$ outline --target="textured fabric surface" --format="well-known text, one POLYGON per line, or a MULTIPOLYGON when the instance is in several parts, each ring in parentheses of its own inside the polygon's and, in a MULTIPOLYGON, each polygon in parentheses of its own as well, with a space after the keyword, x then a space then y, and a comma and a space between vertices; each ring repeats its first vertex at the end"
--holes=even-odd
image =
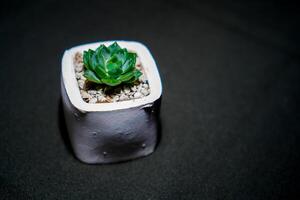
POLYGON ((164 1, 112 1, 74 2, 49 0, 45 1, 8 1, 0 6, 0 77, 1 83, 0 130, 0 199, 196 199, 293 199, 299 199, 300 119, 299 112, 300 92, 299 7, 293 4, 255 1, 243 2, 234 0, 223 3, 212 0, 199 2, 186 0, 164 1), (149 47, 160 68, 163 85, 163 99, 161 107, 161 141, 154 154, 139 160, 110 165, 86 165, 74 158, 67 137, 60 104, 60 63, 64 50, 76 45, 92 42, 119 39, 140 41, 149 47))

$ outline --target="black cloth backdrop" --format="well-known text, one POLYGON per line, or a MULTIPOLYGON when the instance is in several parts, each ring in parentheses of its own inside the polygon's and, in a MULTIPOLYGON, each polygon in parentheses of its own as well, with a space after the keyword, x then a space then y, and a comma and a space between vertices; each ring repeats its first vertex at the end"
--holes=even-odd
POLYGON ((299 101, 300 73, 299 6, 281 1, 253 1, 245 2, 234 0, 228 2, 179 0, 155 1, 39 1, 9 1, 1 3, 0 36, 1 96, 0 117, 0 199, 179 199, 291 199, 294 195, 299 200, 299 101), (137 40, 148 46, 157 62, 163 82, 163 98, 161 110, 161 141, 153 155, 138 160, 110 165, 86 165, 74 158, 69 143, 60 106, 60 64, 64 50, 76 45, 105 40, 137 40))

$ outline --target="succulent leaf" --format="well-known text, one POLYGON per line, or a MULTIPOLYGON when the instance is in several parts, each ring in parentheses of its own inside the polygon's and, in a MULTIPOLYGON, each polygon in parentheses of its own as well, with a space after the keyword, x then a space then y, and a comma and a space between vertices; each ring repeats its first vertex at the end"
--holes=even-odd
POLYGON ((90 49, 88 51, 84 51, 83 58, 83 62, 86 69, 84 75, 88 80, 95 83, 104 84, 111 86, 115 86, 124 83, 131 83, 137 80, 143 73, 135 68, 137 54, 135 53, 128 52, 126 48, 122 48, 115 42, 107 47, 105 45, 101 45, 94 51, 90 49))
POLYGON ((91 65, 90 60, 91 62, 91 58, 94 53, 94 51, 90 49, 88 51, 84 51, 83 57, 83 61, 84 65, 88 68, 86 69, 89 69, 91 65))
POLYGON ((128 81, 132 78, 134 77, 134 72, 131 72, 127 73, 120 75, 117 79, 120 81, 124 82, 128 81))
POLYGON ((137 80, 142 74, 143 73, 138 70, 135 70, 134 72, 134 76, 137 80))
POLYGON ((102 79, 102 82, 107 85, 111 86, 115 86, 121 84, 121 81, 114 79, 102 79))
POLYGON ((103 83, 101 81, 96 75, 93 71, 87 69, 86 71, 85 69, 84 75, 87 79, 95 83, 103 83))
POLYGON ((111 54, 115 54, 117 51, 121 50, 121 47, 116 43, 118 42, 114 42, 113 44, 108 47, 109 50, 111 54))

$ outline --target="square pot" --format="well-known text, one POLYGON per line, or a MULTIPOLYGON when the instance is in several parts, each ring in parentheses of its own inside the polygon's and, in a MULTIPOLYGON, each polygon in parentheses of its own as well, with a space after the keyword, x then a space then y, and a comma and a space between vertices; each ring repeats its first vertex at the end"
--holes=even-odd
POLYGON ((77 82, 73 65, 73 58, 76 52, 82 52, 89 49, 96 49, 99 45, 103 44, 107 46, 113 43, 111 41, 101 42, 77 46, 65 51, 62 61, 62 68, 61 89, 63 109, 70 140, 75 156, 82 162, 91 164, 102 163, 111 163, 129 160, 145 156, 151 154, 154 150, 158 141, 158 130, 160 102, 162 93, 162 85, 156 63, 148 49, 142 43, 127 41, 116 41, 121 47, 136 52, 139 56, 148 80, 149 86, 151 91, 149 95, 143 98, 111 103, 100 103, 94 104, 86 103, 81 97, 77 82))

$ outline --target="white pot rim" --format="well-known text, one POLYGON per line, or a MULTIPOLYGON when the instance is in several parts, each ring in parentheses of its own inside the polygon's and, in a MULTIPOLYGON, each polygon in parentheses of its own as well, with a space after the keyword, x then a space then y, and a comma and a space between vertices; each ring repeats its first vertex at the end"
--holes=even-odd
POLYGON ((75 71, 73 65, 73 57, 76 52, 82 52, 89 49, 96 49, 99 45, 103 44, 107 46, 111 44, 115 41, 105 41, 94 43, 86 44, 74 47, 65 51, 62 60, 62 78, 66 92, 70 100, 74 107, 83 112, 109 111, 132 108, 137 107, 147 107, 152 105, 155 101, 161 97, 162 91, 162 86, 160 77, 157 66, 153 57, 147 47, 141 43, 133 41, 121 41, 117 41, 117 43, 123 48, 127 48, 128 50, 136 52, 140 58, 143 67, 146 74, 151 92, 148 96, 142 98, 124 101, 119 102, 105 103, 101 103, 93 104, 87 103, 82 99, 78 85, 75 75, 75 71))

